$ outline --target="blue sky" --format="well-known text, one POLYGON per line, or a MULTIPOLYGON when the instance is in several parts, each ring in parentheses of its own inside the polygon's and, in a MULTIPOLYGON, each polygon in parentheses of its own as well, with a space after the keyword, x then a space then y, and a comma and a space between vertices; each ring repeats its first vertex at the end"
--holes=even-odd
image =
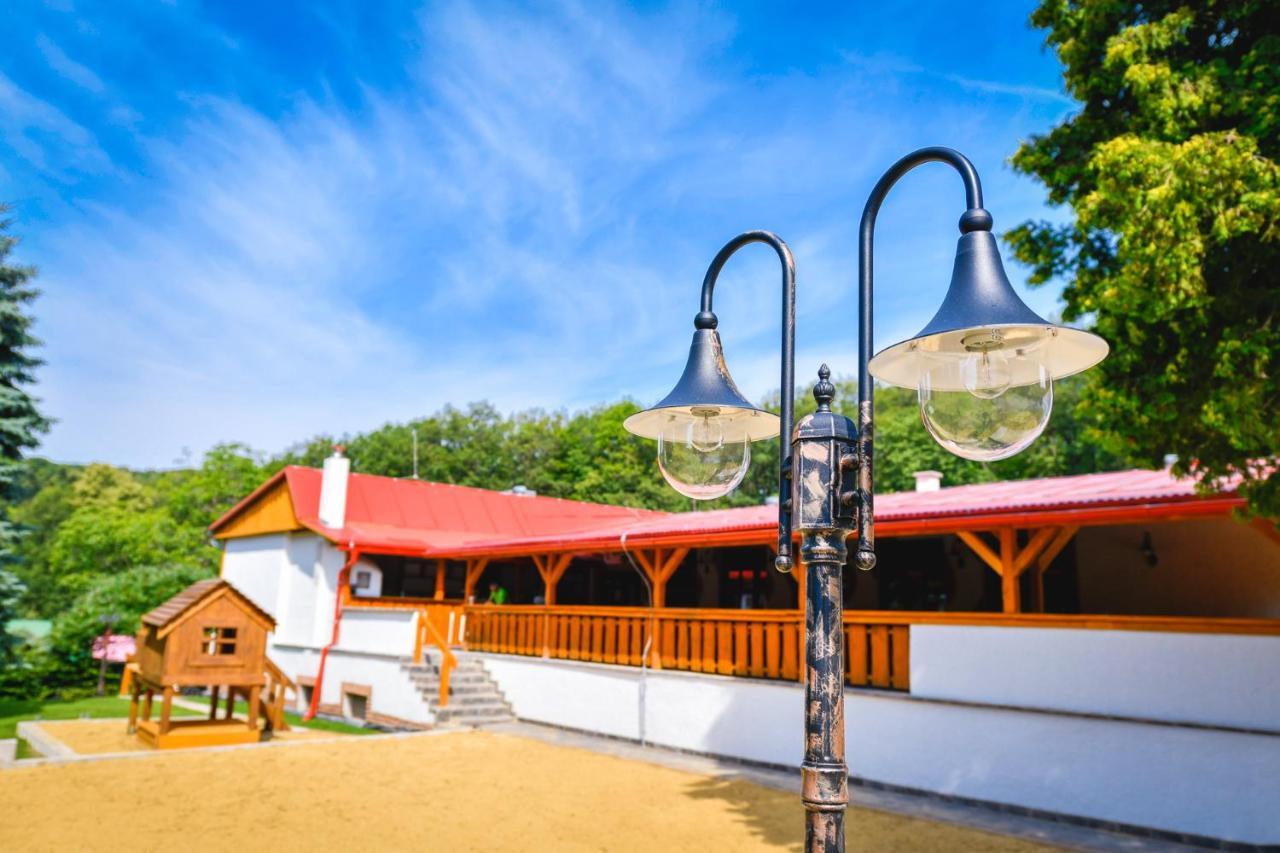
MULTIPOLYGON (((766 227, 790 242, 798 262, 798 376, 807 379, 824 359, 839 373, 853 372, 857 219, 871 185, 896 158, 920 145, 947 144, 968 154, 980 171, 997 230, 1046 215, 1043 189, 1006 166, 1020 140, 1052 126, 1074 108, 1061 89, 1058 65, 1026 23, 1031 5, 1001 1, 958 19, 951 3, 811 5, 800 13, 783 4, 427 3, 85 3, 20 1, 8 10, 6 49, 0 57, 0 198, 14 206, 20 261, 39 265, 38 333, 46 343, 38 393, 57 423, 40 452, 59 460, 161 467, 230 439, 272 452, 315 434, 361 430, 483 398, 503 408, 579 408, 628 396, 647 403, 669 390, 685 360, 702 274, 718 248, 738 231, 766 227)), ((949 276, 963 197, 958 179, 943 166, 929 166, 903 180, 882 211, 877 234, 877 347, 914 333, 936 310, 949 276)), ((756 399, 777 386, 778 271, 770 250, 754 246, 735 257, 719 283, 716 305, 731 369, 744 392, 756 399)), ((1009 273, 1034 308, 1053 314, 1058 292, 1021 288, 1026 272, 1008 261, 1009 273)))

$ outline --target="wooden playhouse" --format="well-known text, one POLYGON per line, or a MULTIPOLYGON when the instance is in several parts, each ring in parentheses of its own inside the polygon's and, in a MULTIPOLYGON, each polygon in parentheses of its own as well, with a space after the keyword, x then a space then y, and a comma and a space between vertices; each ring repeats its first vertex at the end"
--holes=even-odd
POLYGON ((197 582, 142 617, 135 662, 130 665, 132 697, 128 727, 143 742, 158 749, 257 742, 261 737, 260 722, 264 716, 267 730, 285 728, 283 713, 286 691, 294 686, 266 657, 267 636, 275 627, 275 620, 225 580, 215 578, 197 582), (172 719, 172 701, 182 687, 209 687, 210 709, 208 718, 172 719), (237 695, 247 700, 245 719, 234 719, 233 710, 237 695), (225 688, 226 704, 223 719, 217 719, 219 699, 225 688), (153 699, 158 694, 162 701, 158 718, 153 718, 153 699))

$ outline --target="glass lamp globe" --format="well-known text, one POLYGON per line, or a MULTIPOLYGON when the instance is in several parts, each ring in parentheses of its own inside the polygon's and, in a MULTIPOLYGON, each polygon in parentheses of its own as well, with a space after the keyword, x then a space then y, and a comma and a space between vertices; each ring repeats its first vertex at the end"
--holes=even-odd
POLYGON ((928 432, 947 450, 964 458, 986 462, 1007 458, 1026 448, 1046 429, 1052 408, 1054 381, 1082 371, 1101 361, 1109 351, 1106 341, 1091 333, 1050 323, 1031 310, 1016 294, 1005 273, 991 228, 991 216, 977 207, 961 217, 961 232, 950 287, 939 311, 918 335, 878 352, 868 365, 872 375, 883 382, 918 390, 920 415, 928 432))
POLYGON ((780 422, 778 416, 754 406, 738 390, 727 370, 718 333, 713 329, 697 329, 684 373, 670 394, 653 407, 632 415, 624 421, 624 428, 634 434, 656 440, 659 468, 664 478, 677 492, 695 500, 709 500, 726 495, 740 484, 750 465, 750 442, 778 436, 780 422))
POLYGON ((747 472, 750 461, 750 441, 739 422, 741 412, 727 413, 716 407, 695 407, 688 412, 670 411, 658 437, 658 463, 664 478, 678 492, 695 500, 708 500, 726 495, 739 485, 747 472))
POLYGON ((1010 457, 1029 446, 1046 429, 1052 409, 1053 382, 1041 349, 1052 344, 1052 328, 1007 330, 997 329, 974 331, 962 338, 960 351, 919 351, 918 395, 921 420, 935 440, 953 454, 976 461, 993 461, 1010 457))

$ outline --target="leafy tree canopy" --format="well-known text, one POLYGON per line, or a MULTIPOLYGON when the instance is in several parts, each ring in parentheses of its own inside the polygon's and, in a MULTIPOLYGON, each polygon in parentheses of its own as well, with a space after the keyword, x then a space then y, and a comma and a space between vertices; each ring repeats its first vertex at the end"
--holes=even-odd
POLYGON ((42 362, 30 353, 40 343, 31 332, 33 320, 28 309, 39 293, 30 284, 36 273, 34 267, 17 265, 8 260, 19 239, 7 233, 12 221, 4 217, 8 207, 0 204, 0 494, 4 493, 18 474, 16 463, 22 458, 23 451, 37 447, 39 435, 49 430, 50 421, 37 410, 36 401, 24 390, 35 382, 34 371, 42 362))
POLYGON ((1242 491, 1256 512, 1280 517, 1280 476, 1272 462, 1280 439, 1280 201, 1280 17, 1267 0, 1205 0, 1199 3, 1044 0, 1031 17, 1062 62, 1067 89, 1081 104, 1079 111, 1051 131, 1026 142, 1013 158, 1014 167, 1045 183, 1051 203, 1069 207, 1074 216, 1068 223, 1027 222, 1006 235, 1018 258, 1033 267, 1033 283, 1065 280, 1066 320, 1088 319, 1113 348, 1085 395, 1082 417, 1108 450, 1135 464, 1156 467, 1166 453, 1177 454, 1176 473, 1192 473, 1205 483, 1233 474, 1245 477, 1242 491))
POLYGON ((180 564, 169 564, 160 566, 140 565, 119 573, 95 578, 72 605, 55 619, 51 640, 53 647, 67 657, 88 662, 92 640, 104 632, 103 616, 113 616, 117 619, 113 631, 120 634, 135 634, 139 628, 141 616, 196 581, 209 577, 212 573, 209 568, 180 564))

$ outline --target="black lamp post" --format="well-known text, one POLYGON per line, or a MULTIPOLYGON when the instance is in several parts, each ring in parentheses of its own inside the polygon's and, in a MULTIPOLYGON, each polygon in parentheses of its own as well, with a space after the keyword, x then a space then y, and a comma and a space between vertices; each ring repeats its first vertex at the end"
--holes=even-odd
POLYGON ((792 528, 801 535, 801 556, 806 572, 805 752, 802 767, 802 798, 807 812, 806 845, 810 851, 843 851, 848 772, 844 759, 842 571, 847 557, 845 539, 856 528, 858 535, 854 564, 863 571, 875 567, 873 519, 873 378, 918 390, 921 420, 940 445, 962 457, 984 461, 1006 458, 1025 448, 1044 430, 1052 407, 1052 381, 1085 370, 1105 357, 1108 344, 1094 334, 1049 323, 1021 302, 1004 272, 976 171, 966 157, 949 148, 924 148, 893 164, 874 187, 861 216, 859 251, 859 305, 858 424, 830 410, 835 391, 824 364, 813 392, 819 408, 792 428, 794 388, 794 262, 784 242, 767 231, 746 232, 729 243, 718 253, 706 275, 689 360, 677 387, 654 407, 629 417, 623 426, 633 433, 658 440, 659 466, 670 485, 696 500, 723 496, 739 484, 750 462, 750 443, 779 433, 791 452, 781 452, 778 569, 790 572, 792 528), (967 202, 950 287, 936 315, 919 334, 872 355, 873 238, 876 215, 891 186, 915 166, 934 161, 950 164, 963 179, 967 202), (725 261, 740 248, 756 241, 772 245, 783 261, 782 419, 747 402, 730 379, 711 306, 712 288, 725 261))

